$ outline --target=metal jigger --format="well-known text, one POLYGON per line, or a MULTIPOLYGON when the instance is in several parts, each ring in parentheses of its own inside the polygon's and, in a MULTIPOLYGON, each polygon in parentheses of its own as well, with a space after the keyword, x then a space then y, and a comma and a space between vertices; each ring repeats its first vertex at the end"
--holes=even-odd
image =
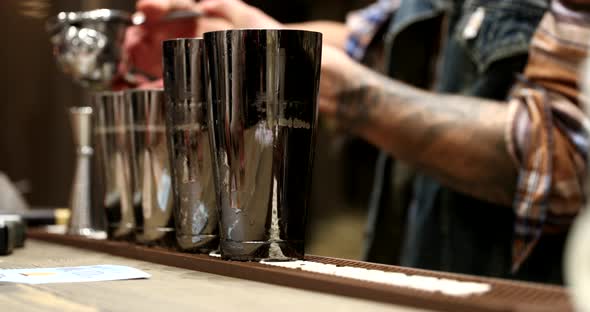
POLYGON ((96 239, 104 239, 107 237, 105 229, 105 221, 103 211, 100 206, 95 204, 92 189, 92 162, 94 151, 92 144, 92 125, 93 109, 90 107, 77 107, 70 109, 70 115, 74 141, 76 149, 76 164, 70 199, 71 215, 67 233, 71 235, 78 235, 96 239))

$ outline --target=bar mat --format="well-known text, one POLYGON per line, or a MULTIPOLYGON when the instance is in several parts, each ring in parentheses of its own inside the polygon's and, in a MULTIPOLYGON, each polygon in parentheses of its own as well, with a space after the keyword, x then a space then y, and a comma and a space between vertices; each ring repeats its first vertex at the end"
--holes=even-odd
POLYGON ((487 283, 491 285, 491 290, 483 294, 465 297, 448 296, 437 292, 431 292, 323 274, 271 266, 255 262, 242 262, 226 261, 205 255, 181 253, 157 247, 151 248, 124 242, 90 240, 85 238, 51 234, 39 231, 28 231, 29 238, 106 253, 113 255, 198 271, 261 282, 290 287, 412 307, 447 312, 512 312, 545 311, 550 312, 573 311, 566 289, 562 287, 464 275, 407 268, 349 260, 315 256, 308 256, 304 260, 328 264, 430 277, 451 279, 463 282, 487 283))

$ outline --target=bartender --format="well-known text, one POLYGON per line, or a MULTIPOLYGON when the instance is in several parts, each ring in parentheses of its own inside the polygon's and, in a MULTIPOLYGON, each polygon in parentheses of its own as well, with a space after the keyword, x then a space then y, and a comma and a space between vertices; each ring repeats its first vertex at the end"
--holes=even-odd
MULTIPOLYGON (((586 97, 580 97, 579 72, 587 55, 590 38, 590 1, 508 0, 504 1, 462 0, 390 0, 378 2, 349 16, 349 28, 342 24, 319 22, 302 23, 293 27, 325 32, 325 40, 319 108, 324 118, 332 118, 345 130, 361 137, 382 149, 383 155, 378 163, 376 189, 370 209, 373 216, 386 215, 392 211, 407 212, 406 219, 373 218, 373 255, 385 251, 384 242, 397 249, 395 239, 380 235, 403 222, 405 229, 400 259, 389 259, 411 267, 542 282, 562 283, 562 256, 565 239, 572 221, 583 206, 588 142, 588 120, 582 109, 586 97), (359 63, 369 59, 374 64, 383 64, 384 75, 359 63), (386 194, 393 200, 383 201, 386 194)), ((257 9, 237 0, 210 0, 194 3, 189 1, 139 0, 137 9, 153 19, 174 9, 194 9, 208 17, 163 28, 149 25, 129 31, 127 49, 135 66, 153 75, 161 75, 159 46, 164 38, 195 36, 205 31, 227 28, 287 28, 257 9)))

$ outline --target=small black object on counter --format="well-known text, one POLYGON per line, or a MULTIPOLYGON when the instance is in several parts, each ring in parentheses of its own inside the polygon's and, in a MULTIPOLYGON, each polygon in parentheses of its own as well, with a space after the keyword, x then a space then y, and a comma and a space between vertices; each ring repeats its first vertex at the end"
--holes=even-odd
POLYGON ((27 227, 37 227, 49 225, 67 225, 69 221, 70 215, 70 210, 65 208, 53 208, 35 207, 32 209, 24 212, 21 215, 26 224, 27 227))
POLYGON ((13 224, 0 219, 0 255, 7 255, 11 254, 14 248, 14 242, 15 232, 13 224))
MULTIPOLYGON (((4 224, 7 230, 6 238, 10 241, 10 244, 6 244, 6 246, 10 246, 8 253, 14 248, 20 248, 24 247, 26 238, 26 226, 23 219, 20 215, 12 214, 8 214, 4 215, 0 214, 0 222, 4 224)), ((2 238, 3 242, 7 239, 2 238)), ((2 254, 1 250, 0 254, 2 254)))

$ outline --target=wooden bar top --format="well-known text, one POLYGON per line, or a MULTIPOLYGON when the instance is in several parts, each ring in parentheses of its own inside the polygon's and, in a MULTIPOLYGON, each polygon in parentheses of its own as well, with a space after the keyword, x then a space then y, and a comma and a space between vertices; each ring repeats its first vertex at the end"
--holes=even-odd
POLYGON ((132 266, 153 275, 149 280, 142 280, 64 284, 28 285, 0 283, 0 311, 7 311, 191 311, 329 311, 381 311, 404 312, 427 311, 389 304, 279 286, 167 266, 34 240, 28 240, 25 249, 18 249, 10 256, 0 257, 0 269, 74 266, 107 264, 132 266))

